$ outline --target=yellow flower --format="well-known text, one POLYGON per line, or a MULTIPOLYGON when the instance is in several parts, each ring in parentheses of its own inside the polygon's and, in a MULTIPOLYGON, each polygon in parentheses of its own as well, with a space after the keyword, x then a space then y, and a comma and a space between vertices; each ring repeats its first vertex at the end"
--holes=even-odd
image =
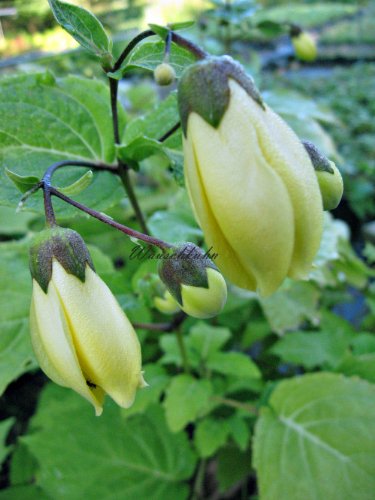
POLYGON ((207 244, 218 254, 216 265, 231 282, 240 287, 256 291, 265 296, 274 292, 288 275, 293 278, 306 278, 320 243, 322 228, 322 199, 312 163, 300 140, 282 119, 263 103, 252 81, 244 72, 242 67, 227 57, 207 59, 192 66, 185 71, 179 86, 179 107, 184 134, 183 143, 185 158, 184 166, 187 189, 198 221, 203 230, 207 244))
POLYGON ((223 277, 216 267, 206 254, 193 243, 186 243, 178 247, 174 248, 168 259, 162 261, 159 267, 159 275, 166 286, 171 299, 187 314, 195 318, 204 319, 210 318, 219 314, 225 305, 227 298, 227 290, 226 283, 223 277))
POLYGON ((126 408, 133 403, 137 389, 146 385, 142 377, 140 345, 134 329, 109 289, 92 268, 91 259, 85 246, 79 235, 73 231, 60 228, 44 231, 31 248, 30 266, 33 278, 33 288, 30 315, 31 338, 34 351, 41 368, 49 378, 58 384, 72 389, 92 403, 97 415, 101 415, 104 398, 106 393, 120 406, 126 408))
POLYGON ((302 61, 310 62, 314 61, 317 57, 317 47, 314 38, 308 33, 300 30, 300 32, 294 36, 292 35, 291 39, 295 52, 296 57, 302 61))

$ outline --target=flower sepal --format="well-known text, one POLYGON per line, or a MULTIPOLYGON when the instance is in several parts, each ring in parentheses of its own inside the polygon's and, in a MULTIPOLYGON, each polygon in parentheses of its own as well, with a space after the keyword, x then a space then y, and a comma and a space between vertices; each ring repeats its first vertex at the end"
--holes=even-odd
POLYGON ((30 260, 29 262, 32 278, 36 280, 44 292, 47 293, 49 283, 52 276, 52 267, 53 259, 55 259, 60 263, 67 273, 71 274, 77 277, 81 282, 85 282, 86 265, 95 270, 89 252, 82 238, 77 232, 69 229, 56 226, 54 227, 45 229, 35 236, 30 248, 30 260))

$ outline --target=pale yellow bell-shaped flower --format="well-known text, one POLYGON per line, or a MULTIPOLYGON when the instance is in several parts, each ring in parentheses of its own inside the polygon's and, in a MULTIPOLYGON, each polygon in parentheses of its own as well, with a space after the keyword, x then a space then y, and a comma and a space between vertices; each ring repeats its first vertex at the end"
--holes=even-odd
MULTIPOLYGON (((58 228, 65 241, 61 245, 61 235, 51 237, 55 244, 46 252, 44 243, 37 245, 40 250, 31 255, 31 267, 33 278, 33 288, 30 315, 31 340, 36 357, 41 368, 49 378, 58 384, 72 389, 92 403, 97 415, 101 414, 105 394, 109 395, 120 407, 128 408, 133 403, 137 389, 146 385, 143 379, 141 368, 141 353, 139 341, 131 324, 108 287, 95 272, 87 262, 84 268, 84 281, 70 272, 59 262, 58 257, 66 265, 64 254, 68 254, 64 248, 72 234, 65 238, 65 233, 69 231, 58 228), (51 259, 51 270, 47 269, 49 264, 43 267, 41 272, 35 271, 40 265, 40 257, 46 257, 51 259), (50 273, 46 285, 40 275, 50 273)), ((80 248, 75 245, 70 245, 70 251, 79 259, 80 248)), ((77 263, 69 263, 70 271, 74 271, 77 263)))
POLYGON ((267 106, 263 104, 251 80, 244 73, 241 67, 228 57, 208 59, 194 65, 185 72, 180 83, 179 94, 180 111, 184 133, 183 142, 185 161, 184 167, 186 184, 197 219, 203 230, 207 244, 218 256, 214 263, 233 284, 246 289, 256 290, 262 295, 266 296, 274 292, 287 276, 295 278, 306 278, 314 257, 319 247, 322 230, 322 200, 315 172, 309 157, 299 139, 283 120, 267 106))

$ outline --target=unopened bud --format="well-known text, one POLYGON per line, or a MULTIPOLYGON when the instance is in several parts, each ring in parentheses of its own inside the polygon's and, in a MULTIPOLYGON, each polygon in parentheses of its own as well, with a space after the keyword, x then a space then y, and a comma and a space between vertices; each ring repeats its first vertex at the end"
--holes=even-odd
POLYGON ((155 68, 154 73, 154 78, 157 84, 161 86, 167 86, 174 82, 176 75, 174 68, 169 64, 167 63, 161 63, 155 68))
POLYGON ((302 61, 311 62, 315 60, 317 56, 317 48, 316 43, 313 37, 309 33, 302 30, 298 27, 295 26, 291 28, 291 39, 295 52, 296 57, 302 61))
POLYGON ((169 258, 163 261, 159 268, 159 274, 171 295, 177 302, 182 310, 189 315, 201 319, 205 319, 215 316, 220 313, 226 302, 227 294, 227 289, 225 280, 214 264, 202 250, 192 243, 186 243, 176 248, 175 248, 169 258))
POLYGON ((310 157, 312 163, 314 167, 322 197, 324 210, 332 210, 336 208, 340 202, 343 194, 343 181, 340 172, 334 163, 326 157, 317 149, 315 145, 308 141, 301 141, 310 157))

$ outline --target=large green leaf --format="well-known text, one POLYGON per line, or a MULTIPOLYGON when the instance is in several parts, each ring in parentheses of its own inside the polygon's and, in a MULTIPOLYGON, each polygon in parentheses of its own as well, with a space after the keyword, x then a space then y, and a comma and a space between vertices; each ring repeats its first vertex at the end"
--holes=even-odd
POLYGON ((375 386, 361 380, 346 378, 341 375, 322 373, 307 375, 281 382, 272 394, 267 407, 263 408, 256 429, 254 441, 254 463, 257 471, 261 500, 354 500, 370 500, 374 499, 375 483, 375 432, 375 386))
POLYGON ((118 498, 131 498, 163 500, 182 499, 187 498, 188 488, 184 481, 190 478, 194 470, 196 458, 184 433, 171 434, 167 426, 160 406, 152 406, 145 414, 125 419, 121 416, 121 411, 114 403, 106 405, 103 416, 96 418, 90 405, 72 391, 51 384, 44 392, 36 415, 31 422, 30 433, 21 439, 39 462, 39 469, 35 474, 35 484, 54 499, 80 500, 84 498, 99 498, 103 500, 118 498))
POLYGON ((81 7, 58 0, 48 0, 53 13, 58 23, 82 46, 93 54, 101 57, 110 53, 112 44, 101 23, 92 13, 81 7))
POLYGON ((212 387, 210 381, 206 380, 199 380, 187 374, 183 374, 175 377, 167 390, 165 402, 166 416, 169 427, 173 432, 181 431, 189 422, 193 422, 205 413, 210 405, 209 399, 212 393, 212 387))
MULTIPOLYGON (((115 154, 108 90, 102 82, 71 76, 57 81, 49 72, 41 74, 21 75, 5 79, 0 82, 0 204, 16 207, 20 197, 18 190, 4 173, 5 167, 19 175, 41 177, 48 166, 60 160, 77 160, 114 162, 115 154)), ((76 198, 86 205, 94 205, 96 209, 104 210, 119 200, 123 196, 117 177, 107 172, 95 172, 92 184, 76 198)), ((82 175, 85 170, 75 167, 65 167, 56 173, 55 185, 68 186, 82 175)), ((25 208, 42 212, 41 193, 27 200, 25 208)), ((66 216, 78 211, 56 200, 58 214, 66 216)), ((119 106, 121 132, 124 125, 124 113, 119 106)))
POLYGON ((306 319, 316 322, 318 318, 318 313, 317 308, 319 296, 318 290, 311 284, 307 282, 298 282, 286 279, 281 288, 271 296, 266 298, 261 298, 260 302, 265 315, 272 329, 277 333, 282 334, 287 330, 296 328, 306 319))
POLYGON ((0 395, 4 391, 8 384, 23 373, 37 366, 32 354, 28 328, 28 319, 31 295, 31 281, 28 266, 28 250, 26 245, 21 243, 1 243, 0 248, 0 280, 1 284, 0 293, 0 395))

